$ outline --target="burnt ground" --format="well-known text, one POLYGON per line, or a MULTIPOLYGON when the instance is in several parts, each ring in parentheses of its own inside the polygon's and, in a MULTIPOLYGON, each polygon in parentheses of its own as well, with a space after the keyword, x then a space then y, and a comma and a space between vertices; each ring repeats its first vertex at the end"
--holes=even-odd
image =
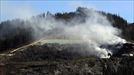
MULTIPOLYGON (((119 57, 115 55, 108 59, 93 57, 95 56, 88 56, 84 54, 86 56, 81 55, 81 52, 76 52, 76 50, 81 50, 85 48, 85 46, 82 47, 78 44, 73 45, 71 44, 56 44, 52 43, 54 44, 35 45, 31 45, 27 47, 23 47, 13 52, 8 52, 7 55, 1 55, 0 59, 0 75, 134 75, 134 56, 121 56, 121 53, 119 57)), ((129 49, 127 45, 123 44, 125 45, 122 47, 122 51, 124 48, 128 53, 130 53, 126 50, 129 49)), ((121 52, 124 53, 125 53, 125 51, 121 52)), ((131 48, 133 46, 132 44, 131 48)), ((133 51, 132 49, 131 52, 133 51)))

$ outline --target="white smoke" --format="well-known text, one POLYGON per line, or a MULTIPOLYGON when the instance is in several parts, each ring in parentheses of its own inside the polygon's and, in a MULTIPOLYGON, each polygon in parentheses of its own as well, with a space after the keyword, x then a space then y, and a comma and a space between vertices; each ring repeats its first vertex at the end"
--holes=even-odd
POLYGON ((86 14, 87 17, 84 23, 78 23, 77 24, 78 20, 77 18, 72 19, 70 23, 66 23, 62 20, 56 20, 52 15, 48 13, 45 18, 37 18, 30 20, 30 22, 34 30, 34 36, 36 39, 39 38, 52 38, 54 39, 58 37, 58 39, 61 39, 63 37, 67 39, 81 40, 87 44, 88 44, 88 51, 87 50, 85 51, 83 49, 83 52, 89 52, 87 53, 90 55, 94 55, 101 58, 109 58, 108 53, 112 53, 111 54, 115 51, 114 50, 110 50, 107 48, 102 48, 99 46, 108 44, 112 45, 113 44, 123 43, 127 42, 123 39, 119 37, 119 36, 121 32, 120 30, 112 26, 110 22, 107 20, 106 16, 103 15, 99 13, 92 9, 88 10, 86 9, 82 9, 83 13, 86 14))
MULTIPOLYGON (((44 13, 43 16, 32 17, 32 18, 23 22, 22 23, 24 27, 24 28, 29 29, 27 28, 32 28, 33 32, 32 30, 33 38, 36 40, 44 38, 49 39, 61 39, 76 40, 80 40, 86 44, 88 45, 88 49, 86 49, 82 51, 77 51, 84 54, 96 56, 102 58, 109 58, 108 53, 115 54, 113 53, 118 52, 114 49, 110 48, 110 49, 106 47, 102 47, 100 46, 107 45, 112 45, 120 43, 124 43, 127 42, 123 39, 119 37, 119 36, 121 32, 120 30, 112 26, 112 24, 108 21, 107 17, 99 13, 92 9, 80 8, 78 12, 78 10, 74 13, 78 14, 78 16, 75 17, 69 20, 72 20, 67 22, 64 20, 56 19, 53 14, 48 13, 45 15, 44 13), (82 15, 84 14, 84 17, 82 16, 79 16, 80 13, 82 15)), ((10 34, 11 30, 13 33, 14 27, 16 28, 20 27, 18 26, 20 22, 19 23, 17 19, 17 23, 16 21, 12 21, 12 23, 13 23, 11 28, 9 27, 7 27, 3 28, 3 32, 1 29, 1 32, 4 33, 0 35, 1 37, 5 35, 4 31, 7 29, 10 34), (6 28, 10 28, 8 29, 6 28)), ((9 36, 11 35, 7 35, 9 36)), ((5 37, 7 37, 6 35, 5 37)))

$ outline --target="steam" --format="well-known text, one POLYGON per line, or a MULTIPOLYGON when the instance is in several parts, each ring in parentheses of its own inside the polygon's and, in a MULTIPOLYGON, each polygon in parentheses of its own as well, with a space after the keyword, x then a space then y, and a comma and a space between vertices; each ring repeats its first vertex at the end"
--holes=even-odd
POLYGON ((111 24, 105 16, 99 13, 92 9, 83 8, 79 8, 75 13, 78 15, 84 15, 82 16, 76 16, 71 19, 68 21, 57 19, 50 13, 49 12, 43 16, 32 17, 32 18, 26 21, 24 21, 24 28, 32 28, 33 32, 32 33, 34 39, 36 40, 44 38, 47 39, 62 39, 75 40, 79 40, 85 43, 88 47, 88 49, 81 51, 77 51, 81 53, 87 53, 85 54, 96 56, 102 58, 109 58, 108 53, 113 54, 116 52, 115 49, 105 47, 101 47, 101 46, 106 45, 113 45, 121 43, 125 43, 126 41, 123 39, 119 37, 121 32, 120 30, 112 26, 111 24))
MULTIPOLYGON (((41 38, 54 39, 63 39, 62 37, 64 37, 64 39, 78 40, 80 40, 84 42, 88 45, 88 50, 83 50, 83 54, 84 52, 88 52, 89 55, 94 55, 101 58, 109 58, 108 53, 113 54, 115 51, 111 49, 106 48, 102 48, 99 46, 106 45, 112 45, 120 43, 124 43, 127 42, 123 39, 119 37, 119 36, 121 32, 120 30, 112 26, 110 22, 107 20, 106 16, 103 15, 99 13, 92 9, 82 9, 82 13, 83 13, 87 16, 85 20, 85 22, 81 23, 80 24, 80 20, 81 18, 76 17, 72 19, 71 20, 69 23, 66 23, 62 20, 56 20, 49 12, 46 16, 45 21, 44 18, 42 18, 33 20, 32 19, 30 23, 32 24, 35 31, 34 36, 37 40, 37 38, 41 38)), ((77 11, 77 13, 81 13, 79 12, 77 11)))

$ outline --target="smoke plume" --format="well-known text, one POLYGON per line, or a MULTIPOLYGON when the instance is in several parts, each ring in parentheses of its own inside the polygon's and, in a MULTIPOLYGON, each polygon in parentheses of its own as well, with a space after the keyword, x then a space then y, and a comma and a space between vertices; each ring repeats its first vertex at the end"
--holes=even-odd
POLYGON ((82 8, 78 10, 80 11, 76 11, 77 14, 81 14, 85 16, 84 18, 79 16, 74 17, 68 22, 59 19, 57 20, 52 14, 48 13, 46 14, 42 17, 38 16, 28 20, 25 23, 25 27, 31 27, 33 31, 32 33, 33 37, 35 40, 44 38, 47 39, 62 39, 75 40, 79 40, 83 42, 88 45, 88 49, 87 50, 83 50, 83 54, 85 52, 89 55, 98 56, 96 57, 105 58, 109 58, 108 53, 112 54, 117 51, 113 50, 115 49, 110 48, 110 49, 106 47, 100 47, 103 45, 112 45, 120 43, 124 43, 127 42, 123 39, 119 37, 121 32, 120 30, 112 26, 112 25, 107 18, 107 17, 99 13, 92 9, 82 8))
MULTIPOLYGON (((81 23, 80 22, 80 18, 76 17, 72 19, 71 20, 69 23, 66 23, 62 20, 57 20, 50 14, 49 13, 47 14, 45 19, 43 18, 38 19, 36 18, 35 20, 31 20, 31 22, 30 22, 35 31, 34 36, 36 38, 40 38, 55 39, 66 39, 80 40, 88 44, 88 51, 85 51, 90 55, 94 55, 98 57, 105 58, 109 58, 108 53, 112 53, 116 51, 112 50, 111 50, 107 48, 102 48, 99 46, 106 45, 112 45, 120 43, 124 43, 125 41, 125 40, 119 37, 119 36, 121 32, 120 30, 112 26, 110 22, 107 20, 106 16, 103 15, 99 13, 92 9, 82 9, 82 11, 86 16, 85 22, 81 23)), ((77 13, 79 13, 78 11, 77 13)))

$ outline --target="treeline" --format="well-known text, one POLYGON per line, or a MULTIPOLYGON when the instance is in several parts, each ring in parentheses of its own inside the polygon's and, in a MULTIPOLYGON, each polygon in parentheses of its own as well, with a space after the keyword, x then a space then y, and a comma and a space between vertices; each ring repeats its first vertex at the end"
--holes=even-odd
POLYGON ((12 49, 22 46, 31 42, 32 40, 32 36, 31 32, 32 34, 32 30, 29 26, 27 29, 24 25, 24 22, 18 19, 15 20, 2 22, 0 25, 0 51, 2 52, 6 50, 12 49))
MULTIPOLYGON (((25 23, 28 21, 19 20, 21 19, 17 19, 15 20, 8 21, 2 22, 0 24, 0 51, 8 50, 11 49, 16 48, 22 46, 26 44, 28 44, 33 41, 32 35, 33 31, 31 27, 29 26, 28 28, 28 24, 30 23, 25 23)), ((118 28, 122 30, 122 37, 128 40, 129 41, 134 42, 134 23, 130 24, 125 20, 121 17, 117 15, 114 15, 112 14, 99 11, 96 11, 99 13, 107 16, 108 20, 109 19, 113 26, 118 28)), ((76 22, 78 19, 79 21, 77 22, 85 22, 86 16, 87 16, 83 11, 87 9, 88 8, 84 8, 80 7, 74 12, 72 12, 66 13, 68 12, 62 13, 57 13, 53 15, 54 14, 47 13, 46 16, 43 12, 43 14, 36 16, 40 18, 44 18, 48 15, 49 15, 53 16, 56 20, 62 20, 66 22, 67 23, 69 23, 73 18, 77 18, 76 22)), ((36 18, 35 16, 34 18, 36 18)))
POLYGON ((121 17, 117 15, 115 15, 108 13, 107 16, 109 20, 110 18, 110 22, 111 21, 113 26, 118 28, 122 30, 122 38, 123 38, 131 42, 134 42, 134 23, 128 24, 130 23, 126 23, 128 22, 121 17))

